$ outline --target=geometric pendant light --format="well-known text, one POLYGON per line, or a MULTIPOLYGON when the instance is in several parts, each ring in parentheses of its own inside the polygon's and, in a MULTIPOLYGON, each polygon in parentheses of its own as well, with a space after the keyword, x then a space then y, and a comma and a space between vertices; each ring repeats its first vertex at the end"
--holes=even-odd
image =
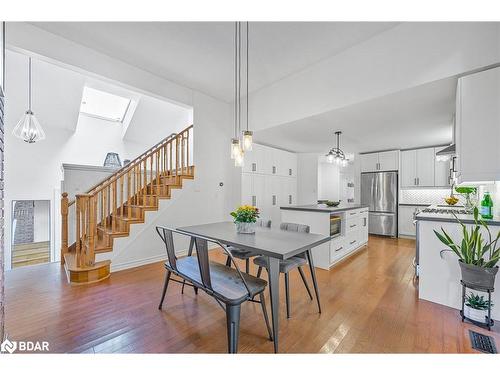
POLYGON ((13 134, 17 137, 23 140, 28 143, 34 143, 45 139, 45 133, 42 128, 38 120, 35 116, 32 110, 32 62, 30 56, 29 61, 29 69, 28 76, 29 80, 28 97, 28 109, 19 121, 13 130, 13 134))

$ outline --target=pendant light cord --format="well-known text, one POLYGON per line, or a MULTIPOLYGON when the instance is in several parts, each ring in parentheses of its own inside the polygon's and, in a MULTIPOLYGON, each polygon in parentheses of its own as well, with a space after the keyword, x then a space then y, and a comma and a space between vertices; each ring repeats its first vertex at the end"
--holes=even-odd
POLYGON ((241 22, 238 22, 238 135, 241 131, 241 22))
POLYGON ((30 56, 29 58, 29 77, 28 96, 28 108, 31 113, 32 110, 32 60, 30 56))
POLYGON ((248 132, 249 128, 249 23, 247 20, 246 25, 246 129, 248 132))
POLYGON ((235 43, 235 84, 234 111, 235 118, 234 127, 234 138, 237 138, 237 121, 238 117, 237 98, 237 94, 238 90, 237 85, 238 87, 237 78, 237 70, 238 72, 237 63, 237 52, 238 46, 237 48, 238 42, 237 44, 238 32, 238 24, 239 23, 235 22, 235 39, 234 37, 235 43))

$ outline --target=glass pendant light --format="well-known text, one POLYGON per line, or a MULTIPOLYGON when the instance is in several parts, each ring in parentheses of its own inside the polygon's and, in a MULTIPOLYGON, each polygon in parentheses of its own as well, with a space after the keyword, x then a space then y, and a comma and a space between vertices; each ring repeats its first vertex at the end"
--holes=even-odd
POLYGON ((30 56, 29 61, 29 76, 28 99, 28 109, 19 121, 15 127, 13 131, 13 135, 23 140, 28 143, 34 143, 45 139, 45 133, 38 120, 32 110, 32 60, 30 56))
POLYGON ((253 136, 253 132, 249 130, 249 21, 246 24, 246 129, 243 133, 243 151, 252 151, 253 136))
POLYGON ((336 147, 331 148, 329 152, 325 155, 328 163, 334 163, 339 166, 345 167, 347 164, 348 160, 347 160, 344 152, 340 148, 340 136, 342 132, 338 131, 335 132, 336 139, 336 143, 337 143, 336 147))
POLYGON ((236 138, 233 138, 231 142, 231 159, 235 159, 238 154, 239 154, 241 149, 240 144, 240 140, 236 138))
POLYGON ((244 165, 244 153, 242 149, 239 149, 239 151, 236 155, 234 161, 235 159, 235 167, 243 167, 244 165))
POLYGON ((334 159, 334 154, 330 151, 327 155, 327 162, 329 163, 333 163, 334 159))

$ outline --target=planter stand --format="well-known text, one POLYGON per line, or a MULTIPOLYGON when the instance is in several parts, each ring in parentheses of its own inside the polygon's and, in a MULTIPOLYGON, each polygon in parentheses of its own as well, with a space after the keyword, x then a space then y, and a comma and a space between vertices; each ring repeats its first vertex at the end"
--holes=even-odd
POLYGON ((468 284, 461 280, 462 288, 462 310, 461 308, 460 313, 462 320, 462 322, 467 321, 479 327, 486 328, 490 331, 492 326, 494 325, 494 321, 491 318, 491 294, 494 290, 494 288, 489 289, 485 288, 481 288, 477 286, 472 286, 468 284), (464 312, 466 296, 466 289, 470 289, 478 291, 487 292, 488 296, 489 306, 487 312, 487 323, 478 322, 469 318, 465 316, 464 312))

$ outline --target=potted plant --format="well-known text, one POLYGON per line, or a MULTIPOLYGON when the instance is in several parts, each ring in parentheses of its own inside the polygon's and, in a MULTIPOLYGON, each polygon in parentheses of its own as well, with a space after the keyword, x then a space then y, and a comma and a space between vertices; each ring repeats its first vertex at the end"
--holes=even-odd
POLYGON ((255 224, 259 215, 259 208, 248 205, 244 205, 239 207, 234 211, 230 213, 234 220, 235 225, 236 223, 236 228, 238 233, 246 233, 251 234, 255 233, 255 224))
POLYGON ((469 187, 461 186, 455 188, 455 191, 465 198, 464 208, 469 212, 472 212, 474 208, 477 203, 477 198, 476 194, 477 192, 477 188, 473 187, 469 187))
MULTIPOLYGON (((490 308, 490 302, 483 297, 485 296, 480 296, 471 292, 470 294, 466 296, 465 302, 464 315, 469 319, 481 323, 487 323, 487 313, 484 312, 490 308)), ((491 307, 494 305, 491 303, 491 307)))
POLYGON ((468 231, 466 226, 454 214, 455 218, 462 228, 463 237, 459 243, 455 243, 449 235, 441 228, 441 233, 435 230, 434 232, 441 242, 450 248, 440 251, 441 257, 445 251, 450 251, 458 256, 462 276, 462 281, 471 287, 476 287, 484 289, 492 289, 494 286, 495 277, 498 271, 498 266, 496 265, 500 259, 500 248, 498 248, 498 241, 500 237, 500 230, 495 239, 492 239, 491 231, 486 223, 481 219, 479 219, 479 213, 477 207, 474 208, 474 224, 468 231), (489 235, 486 240, 480 231, 483 227, 489 235))

